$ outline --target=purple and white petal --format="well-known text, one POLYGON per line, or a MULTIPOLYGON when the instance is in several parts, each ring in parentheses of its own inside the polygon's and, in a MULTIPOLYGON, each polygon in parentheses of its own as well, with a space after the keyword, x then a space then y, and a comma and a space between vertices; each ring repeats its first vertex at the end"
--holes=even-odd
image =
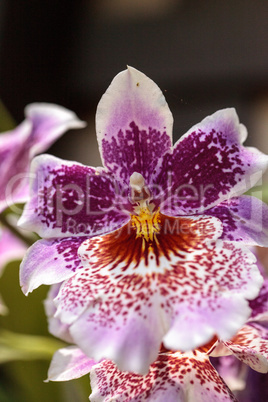
POLYGON ((48 376, 47 381, 67 381, 79 378, 89 373, 91 369, 96 363, 94 360, 88 358, 81 350, 74 346, 68 346, 70 347, 63 348, 56 351, 52 359, 48 372, 48 376))
POLYGON ((88 356, 92 356, 96 361, 100 361, 105 357, 115 361, 120 370, 135 372, 142 374, 146 374, 151 363, 156 360, 160 344, 164 334, 165 317, 161 318, 161 311, 157 297, 150 297, 150 308, 147 302, 143 308, 141 299, 145 299, 144 291, 135 304, 131 298, 128 303, 124 300, 125 294, 120 301, 119 293, 116 294, 117 299, 111 304, 110 308, 103 309, 103 305, 108 303, 110 299, 102 297, 102 303, 95 302, 96 307, 89 307, 70 327, 70 332, 75 342, 88 356), (126 309, 130 308, 131 320, 127 316, 126 309))
POLYGON ((5 266, 10 262, 14 260, 21 260, 25 254, 27 249, 27 245, 21 240, 8 230, 7 228, 1 227, 0 232, 0 274, 1 274, 5 266))
POLYGON ((249 324, 242 327, 237 334, 229 341, 221 341, 212 352, 211 356, 222 356, 232 354, 237 358, 249 366, 256 371, 263 373, 268 372, 268 328, 264 325, 254 323, 254 324, 249 323, 249 324))
POLYGON ((69 325, 67 324, 63 324, 59 319, 55 317, 56 309, 56 307, 54 301, 55 298, 58 294, 61 284, 62 283, 60 283, 51 286, 44 303, 45 312, 47 317, 48 323, 48 329, 51 334, 67 342, 72 344, 74 343, 69 331, 69 325))
POLYGON ((6 199, 8 195, 10 199, 9 205, 12 202, 17 202, 17 192, 20 191, 23 186, 21 183, 22 176, 16 180, 16 176, 20 173, 24 173, 29 164, 29 160, 27 152, 24 148, 24 146, 27 142, 31 132, 31 123, 26 120, 25 121, 15 128, 15 129, 5 133, 1 133, 0 138, 0 168, 1 172, 0 181, 0 213, 8 206, 6 199), (11 189, 7 188, 8 184, 11 189), (13 183, 10 183, 11 179, 13 183))
POLYGON ((124 372, 120 372, 113 362, 107 360, 93 366, 90 373, 92 393, 89 398, 91 402, 108 402, 113 400, 119 402, 140 402, 144 401, 153 402, 161 402, 166 401, 173 402, 196 401, 194 402, 236 401, 236 399, 209 361, 208 356, 195 350, 193 353, 186 353, 182 354, 178 352, 160 353, 156 361, 151 365, 149 373, 145 376, 141 376, 137 374, 124 372))
POLYGON ((241 196, 239 197, 234 197, 229 200, 224 201, 211 209, 206 211, 206 215, 211 215, 216 217, 222 221, 223 225, 223 233, 221 239, 241 242, 245 244, 255 246, 255 245, 267 247, 268 245, 268 206, 260 200, 251 196, 241 196))
POLYGON ((96 129, 98 142, 103 163, 118 180, 123 181, 128 184, 130 176, 135 172, 142 174, 146 181, 148 183, 159 158, 172 146, 172 134, 173 118, 165 99, 159 87, 150 79, 142 73, 131 67, 116 76, 98 104, 96 116, 96 129))
POLYGON ((162 340, 167 349, 187 351, 207 343, 216 333, 221 339, 230 339, 247 320, 251 312, 247 301, 256 297, 262 284, 262 278, 255 263, 255 256, 246 249, 236 244, 213 240, 221 234, 219 220, 209 217, 167 218, 162 215, 159 219, 160 232, 150 244, 144 238, 136 236, 136 230, 131 223, 110 234, 86 240, 78 250, 85 268, 64 283, 55 302, 58 306, 57 315, 62 322, 70 325, 70 332, 76 344, 89 356, 93 357, 96 361, 105 358, 113 360, 121 370, 145 373, 157 354, 162 340))
POLYGON ((234 196, 240 195, 256 184, 260 179, 268 164, 268 157, 254 148, 247 148, 241 145, 245 137, 245 127, 240 124, 235 109, 230 108, 218 111, 191 128, 174 146, 173 150, 164 155, 158 167, 154 180, 162 192, 162 212, 169 215, 190 214, 200 213, 234 196))
POLYGON ((83 241, 87 238, 83 237, 69 237, 71 238, 45 239, 39 240, 30 247, 25 255, 20 268, 20 283, 23 292, 27 295, 42 284, 50 285, 62 282, 75 274, 78 270, 83 269, 80 259, 77 253, 78 249, 83 241))
POLYGON ((22 228, 36 232, 42 237, 90 236, 109 232, 121 226, 129 220, 129 214, 125 209, 125 203, 129 201, 121 197, 120 185, 107 173, 102 169, 97 169, 73 162, 64 160, 48 155, 40 155, 33 160, 31 168, 31 197, 24 210, 19 223, 22 228))
POLYGON ((252 311, 250 319, 254 321, 257 317, 259 320, 261 315, 262 317, 265 313, 267 316, 267 322, 268 320, 268 278, 265 274, 264 279, 264 281, 258 296, 255 299, 251 300, 249 304, 252 311))
POLYGON ((62 134, 71 129, 77 129, 86 127, 86 123, 80 120, 75 113, 61 106, 48 103, 31 103, 25 109, 25 116, 32 124, 32 128, 28 146, 30 147, 30 158, 48 149, 62 134))
POLYGON ((0 168, 1 172, 0 183, 0 212, 8 206, 20 202, 25 202, 29 195, 29 167, 32 157, 45 150, 65 132, 72 128, 81 128, 85 126, 84 122, 80 121, 74 113, 62 107, 53 104, 35 103, 27 106, 25 110, 25 120, 18 127, 13 130, 0 135, 0 168))

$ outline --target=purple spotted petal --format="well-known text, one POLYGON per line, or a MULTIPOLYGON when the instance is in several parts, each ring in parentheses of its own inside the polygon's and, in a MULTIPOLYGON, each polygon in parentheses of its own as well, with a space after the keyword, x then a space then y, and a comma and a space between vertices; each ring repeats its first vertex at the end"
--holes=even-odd
POLYGON ((211 215, 216 217, 222 221, 223 225, 223 230, 222 239, 227 240, 242 242, 245 244, 250 245, 268 246, 268 206, 257 198, 248 196, 243 196, 239 197, 235 197, 229 200, 227 200, 206 211, 206 215, 211 215))
POLYGON ((31 185, 31 198, 25 208, 19 223, 22 228, 36 232, 43 237, 58 237, 87 235, 88 236, 105 233, 109 232, 121 226, 129 220, 129 214, 125 212, 124 199, 122 202, 121 192, 119 185, 113 178, 102 169, 100 170, 69 161, 65 161, 49 155, 42 155, 33 159, 31 173, 33 178, 31 185))
POLYGON ((20 283, 23 291, 26 295, 31 292, 42 284, 49 285, 61 282, 74 275, 82 267, 80 259, 77 254, 77 251, 82 242, 87 238, 83 237, 73 237, 71 238, 65 238, 45 240, 39 240, 32 245, 28 250, 21 264, 20 271, 20 283))
POLYGON ((153 81, 137 70, 131 67, 116 76, 100 101, 97 109, 96 120, 96 128, 98 141, 103 163, 114 175, 118 179, 128 184, 130 176, 133 172, 137 172, 143 175, 147 183, 150 181, 152 173, 156 165, 158 160, 172 145, 172 134, 173 118, 163 95, 159 88, 153 81))
POLYGON ((90 359, 85 355, 79 349, 74 346, 70 346, 65 348, 59 349, 54 355, 51 362, 48 373, 48 377, 47 381, 68 381, 74 379, 79 378, 84 375, 89 373, 91 369, 96 363, 94 360, 90 359))
POLYGON ((64 283, 56 300, 58 306, 57 315, 62 322, 70 325, 70 332, 75 342, 89 356, 98 361, 103 358, 111 359, 123 370, 143 373, 147 372, 149 365, 156 358, 161 342, 169 349, 185 351, 201 346, 217 334, 223 339, 230 339, 246 321, 250 314, 247 299, 256 298, 262 283, 262 278, 255 264, 255 255, 233 243, 212 240, 221 234, 219 221, 212 217, 170 218, 162 216, 159 222, 161 229, 155 240, 147 244, 142 237, 137 237, 135 228, 130 223, 110 234, 86 240, 78 250, 85 268, 64 283))
POLYGON ((239 123, 238 117, 234 109, 223 109, 206 118, 200 123, 191 128, 174 146, 174 150, 164 155, 156 171, 154 182, 160 190, 162 204, 161 211, 169 215, 173 215, 199 213, 220 203, 233 196, 242 194, 254 185, 261 177, 268 164, 268 157, 254 148, 245 148, 241 144, 245 138, 245 127, 239 123))
POLYGON ((85 126, 85 123, 80 121, 74 113, 62 107, 51 104, 34 103, 26 107, 25 112, 25 120, 16 129, 0 135, 0 168, 1 172, 0 181, 0 212, 7 207, 17 202, 25 202, 28 196, 29 168, 30 162, 33 156, 45 150, 66 131, 72 128, 80 128, 85 126))
POLYGON ((246 325, 240 330, 238 334, 229 341, 225 342, 226 347, 239 359, 248 365, 253 369, 259 372, 264 373, 268 373, 268 333, 267 322, 264 326, 260 324, 252 324, 246 325))
POLYGON ((120 372, 117 368, 111 361, 107 360, 93 366, 90 374, 92 393, 89 398, 91 402, 105 402, 112 401, 123 402, 130 401, 141 402, 145 401, 152 402, 161 402, 165 401, 172 402, 182 402, 186 401, 205 402, 220 401, 218 402, 236 401, 236 399, 209 361, 208 356, 195 350, 193 353, 187 353, 181 354, 180 352, 168 353, 160 353, 157 359, 150 367, 150 371, 146 376, 142 376, 132 373, 120 372))
MULTIPOLYGON (((161 316, 157 316, 161 311, 157 302, 157 297, 150 299, 151 307, 141 307, 141 299, 133 307, 133 299, 129 300, 129 306, 131 314, 131 321, 126 315, 126 304, 122 312, 123 303, 117 294, 118 301, 112 302, 108 312, 108 305, 104 313, 95 301, 97 309, 89 308, 70 327, 70 332, 75 342, 88 356, 92 356, 97 362, 106 357, 114 361, 121 370, 126 371, 137 372, 141 374, 146 374, 151 363, 155 361, 164 331, 162 327, 161 316), (119 315, 116 318, 111 316, 119 315)), ((108 304, 110 300, 107 298, 104 302, 108 304)))
POLYGON ((249 323, 241 328, 237 334, 229 341, 221 341, 212 352, 211 356, 221 356, 228 355, 231 353, 237 358, 255 370, 262 373, 268 372, 268 334, 267 321, 263 326, 261 321, 253 323, 249 323))

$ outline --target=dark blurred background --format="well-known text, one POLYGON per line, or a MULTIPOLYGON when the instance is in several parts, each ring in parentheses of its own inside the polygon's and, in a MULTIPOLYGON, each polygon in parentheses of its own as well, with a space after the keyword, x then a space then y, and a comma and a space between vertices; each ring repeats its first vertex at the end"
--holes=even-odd
MULTIPOLYGON (((0 0, 0 98, 18 123, 23 119, 23 110, 26 104, 37 101, 58 103, 75 111, 79 117, 88 121, 87 129, 69 132, 54 145, 49 152, 66 159, 72 159, 94 166, 100 164, 95 136, 94 119, 97 103, 114 76, 129 65, 141 70, 158 84, 163 91, 175 118, 173 138, 177 139, 201 119, 219 109, 232 106, 236 108, 242 122, 249 128, 248 144, 253 145, 268 153, 268 3, 262 0, 71 0, 0 0)), ((32 362, 6 365, 6 372, 1 367, 0 401, 78 401, 78 397, 73 398, 70 389, 65 390, 65 398, 55 384, 40 384, 46 375, 47 361, 41 368, 37 365, 35 374, 32 362), (1 386, 10 390, 13 383, 15 388, 8 397, 5 391, 1 397, 1 386), (20 379, 20 385, 14 380, 14 376, 20 379), (26 371, 29 377, 23 379, 26 371)), ((1 325, 20 332, 46 334, 46 323, 42 311, 41 299, 46 296, 43 289, 29 300, 22 295, 18 285, 18 267, 12 267, 12 279, 16 285, 10 287, 9 273, 5 272, 2 284, 4 289, 2 293, 12 313, 1 321, 1 325), (19 304, 21 320, 18 324, 16 313, 19 304)), ((87 400, 88 391, 81 400, 87 400)))
POLYGON ((67 159, 78 159, 82 162, 94 165, 100 163, 95 148, 94 116, 97 103, 114 76, 128 64, 140 69, 155 81, 164 92, 175 118, 174 135, 176 139, 202 118, 220 108, 235 106, 241 119, 249 129, 249 143, 257 146, 267 152, 268 70, 268 3, 261 0, 100 0, 65 0, 0 0, 0 97, 17 121, 23 120, 23 109, 26 104, 35 101, 55 102, 72 109, 81 117, 89 121, 89 126, 84 133, 68 133, 52 151, 67 159))

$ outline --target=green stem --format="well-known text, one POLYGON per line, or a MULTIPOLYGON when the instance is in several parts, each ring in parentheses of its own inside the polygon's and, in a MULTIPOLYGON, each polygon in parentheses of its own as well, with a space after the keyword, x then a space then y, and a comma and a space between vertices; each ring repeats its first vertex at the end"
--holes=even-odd
POLYGON ((0 222, 10 231, 18 238, 24 242, 27 246, 31 246, 33 243, 30 239, 26 237, 15 227, 8 222, 5 215, 1 214, 0 215, 0 222))

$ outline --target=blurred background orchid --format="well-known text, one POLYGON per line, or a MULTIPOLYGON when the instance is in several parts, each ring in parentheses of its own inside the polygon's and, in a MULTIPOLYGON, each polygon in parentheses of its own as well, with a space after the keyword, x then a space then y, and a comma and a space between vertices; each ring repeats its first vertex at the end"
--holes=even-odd
MULTIPOLYGON (((163 89, 175 121, 174 133, 175 141, 195 123, 216 110, 230 106, 235 107, 249 134, 247 145, 253 145, 268 154, 268 53, 267 49, 268 27, 268 4, 260 0, 228 0, 223 2, 219 0, 100 0, 96 2, 89 0, 58 2, 54 0, 30 1, 1 0, 0 11, 0 130, 5 133, 0 134, 0 203, 7 201, 2 195, 11 176, 28 171, 28 164, 33 155, 49 149, 49 153, 93 166, 100 165, 94 126, 95 109, 100 97, 113 77, 127 65, 132 65, 150 76, 163 89), (61 134, 74 126, 64 122, 61 130, 40 146, 40 137, 34 142, 28 141, 34 131, 26 127, 32 118, 33 106, 23 114, 25 106, 33 102, 45 102, 62 105, 71 110, 88 123, 88 128, 68 132, 60 139, 61 134), (2 151, 5 140, 10 154, 9 162, 4 165, 6 156, 2 151), (19 145, 16 135, 21 130, 19 145)), ((90 392, 88 377, 70 382, 45 384, 49 362, 54 352, 67 344, 48 335, 47 323, 42 303, 49 289, 42 287, 25 299, 19 286, 18 266, 27 246, 35 240, 34 236, 17 231, 16 220, 22 211, 20 203, 14 209, 11 199, 8 206, 1 203, 0 252, 0 290, 4 303, 0 302, 0 329, 0 401, 5 402, 86 401, 90 392)), ((228 356, 214 362, 220 373, 231 388, 236 391, 240 402, 267 401, 267 375, 253 372, 228 356)), ((268 189, 265 177, 250 193, 268 202, 268 189)), ((267 270, 268 260, 266 251, 261 249, 259 256, 267 270)), ((17 201, 24 201, 26 195, 19 191, 17 201)))

